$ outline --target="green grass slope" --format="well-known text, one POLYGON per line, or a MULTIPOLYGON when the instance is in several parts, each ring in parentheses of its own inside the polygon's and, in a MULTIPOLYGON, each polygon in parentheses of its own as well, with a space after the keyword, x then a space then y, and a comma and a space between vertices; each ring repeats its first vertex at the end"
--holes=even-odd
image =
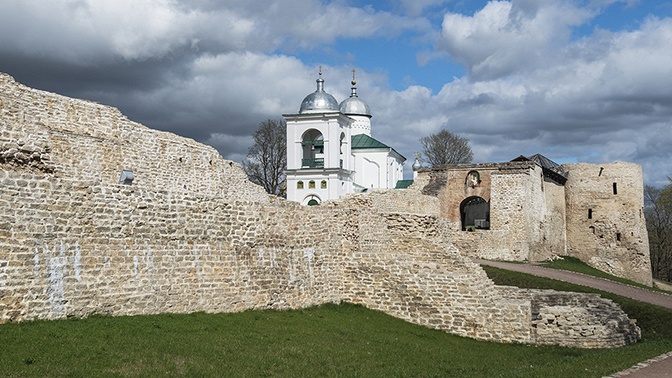
MULTIPOLYGON (((171 314, 123 317, 97 317, 0 325, 0 377, 141 377, 189 376, 212 377, 571 377, 599 377, 610 374, 672 349, 672 312, 605 293, 604 295, 618 302, 642 326, 644 339, 641 343, 616 349, 595 350, 482 342, 456 336, 419 326, 352 304, 332 304, 300 310, 282 311, 251 311, 233 314, 171 314)), ((499 284, 581 291, 588 289, 559 282, 487 267, 488 274, 499 284)))

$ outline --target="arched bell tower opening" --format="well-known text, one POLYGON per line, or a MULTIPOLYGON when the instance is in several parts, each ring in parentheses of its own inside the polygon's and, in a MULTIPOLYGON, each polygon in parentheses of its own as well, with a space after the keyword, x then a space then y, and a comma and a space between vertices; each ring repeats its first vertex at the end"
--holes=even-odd
POLYGON ((302 135, 302 147, 303 151, 302 160, 302 167, 315 168, 320 168, 324 167, 324 138, 321 132, 315 129, 309 129, 302 135))
POLYGON ((460 212, 462 228, 463 231, 473 231, 477 229, 481 229, 486 230, 490 229, 490 203, 481 197, 473 196, 465 199, 460 205, 460 212))

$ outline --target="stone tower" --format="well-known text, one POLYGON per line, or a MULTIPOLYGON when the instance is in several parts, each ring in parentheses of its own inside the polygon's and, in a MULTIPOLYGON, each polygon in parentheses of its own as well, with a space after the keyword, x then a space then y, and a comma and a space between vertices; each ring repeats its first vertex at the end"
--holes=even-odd
POLYGON ((651 285, 650 257, 647 232, 643 209, 643 183, 641 166, 633 163, 618 162, 606 164, 571 164, 563 165, 569 173, 565 188, 566 203, 567 251, 569 255, 578 258, 596 268, 634 281, 651 285))

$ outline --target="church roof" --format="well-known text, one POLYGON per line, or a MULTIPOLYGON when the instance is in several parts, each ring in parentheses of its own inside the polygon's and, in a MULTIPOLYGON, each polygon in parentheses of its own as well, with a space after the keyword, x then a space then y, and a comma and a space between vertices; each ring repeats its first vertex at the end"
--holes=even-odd
POLYGON ((352 85, 351 90, 351 96, 343 101, 340 105, 340 109, 341 113, 348 115, 361 115, 366 116, 370 118, 371 116, 370 108, 366 102, 358 98, 356 88, 355 71, 353 68, 353 78, 351 82, 352 85))
POLYGON ((406 158, 395 150, 387 145, 365 134, 358 134, 351 137, 351 150, 364 149, 383 149, 390 150, 400 157, 402 161, 406 161, 406 158))
POLYGON ((351 141, 351 149, 365 149, 378 148, 389 149, 390 147, 383 143, 365 134, 358 134, 352 136, 351 141))
POLYGON ((330 94, 324 91, 324 81, 322 78, 322 72, 320 67, 319 77, 316 81, 317 85, 317 90, 305 97, 301 104, 299 112, 300 114, 309 113, 339 112, 339 105, 335 98, 330 94))

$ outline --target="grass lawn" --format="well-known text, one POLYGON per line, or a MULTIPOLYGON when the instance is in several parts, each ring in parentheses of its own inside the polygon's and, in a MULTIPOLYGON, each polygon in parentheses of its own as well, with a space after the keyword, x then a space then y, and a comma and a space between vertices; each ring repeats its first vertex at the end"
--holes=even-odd
MULTIPOLYGON (((414 325, 381 313, 351 304, 332 304, 300 310, 284 311, 250 311, 234 314, 172 314, 124 317, 97 317, 51 321, 38 321, 0 325, 0 377, 183 376, 230 377, 268 376, 317 377, 600 377, 626 368, 646 359, 672 350, 672 312, 605 293, 620 304, 643 328, 644 340, 638 344, 616 349, 594 350, 481 342, 414 325)), ((587 291, 583 287, 487 267, 488 273, 497 283, 564 290, 587 291)))

